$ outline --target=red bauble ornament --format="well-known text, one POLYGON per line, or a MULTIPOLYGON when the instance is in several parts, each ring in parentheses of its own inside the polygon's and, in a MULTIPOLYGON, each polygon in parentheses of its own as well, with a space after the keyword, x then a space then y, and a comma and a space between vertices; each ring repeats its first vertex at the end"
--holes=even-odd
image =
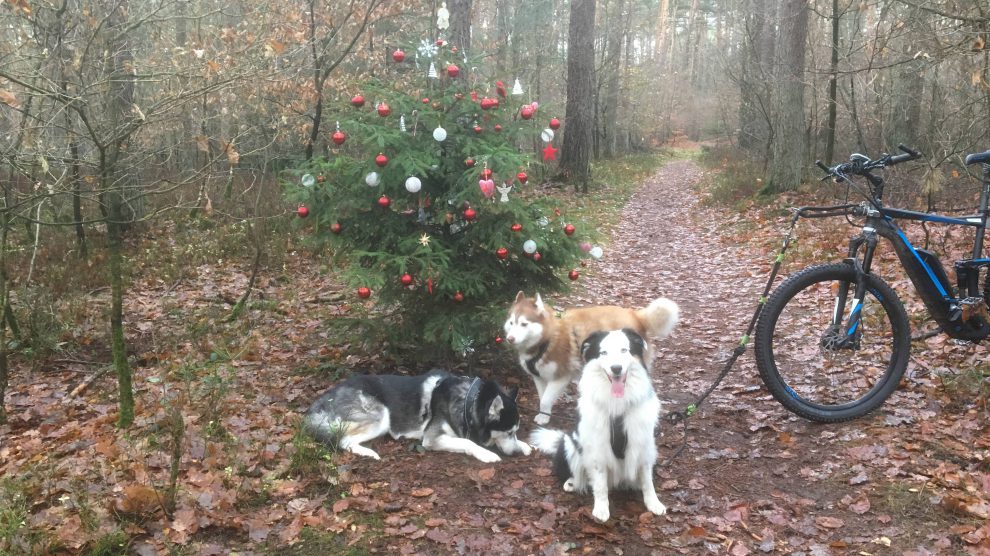
POLYGON ((531 105, 526 105, 521 108, 520 113, 521 118, 527 120, 531 119, 534 115, 534 111, 531 105))
POLYGON ((405 286, 408 286, 412 284, 413 280, 412 276, 407 273, 404 273, 400 278, 400 283, 405 286))
POLYGON ((449 64, 447 68, 447 73, 449 77, 454 78, 458 77, 460 69, 456 65, 452 64, 449 64))
POLYGON ((377 112, 381 117, 385 117, 389 116, 391 112, 390 107, 385 103, 383 102, 378 105, 377 112))
POLYGON ((371 290, 367 287, 359 287, 357 290, 357 294, 360 298, 365 299, 369 298, 371 295, 371 290))
POLYGON ((383 195, 378 199, 377 204, 382 208, 387 208, 389 207, 391 202, 389 198, 387 196, 383 195))
POLYGON ((483 130, 483 128, 479 125, 475 125, 473 128, 474 132, 477 134, 481 134, 483 130))
POLYGON ((336 132, 332 134, 332 141, 337 145, 341 145, 345 142, 347 137, 346 134, 340 131, 336 131, 336 132))
POLYGON ((365 103, 365 98, 359 94, 352 97, 351 102, 353 106, 358 108, 362 107, 365 103))
POLYGON ((463 302, 464 298, 464 295, 459 291, 458 291, 453 295, 453 299, 455 303, 459 303, 463 302))
POLYGON ((518 223, 515 223, 510 226, 511 231, 515 232, 519 232, 523 229, 522 225, 518 223))
POLYGON ((425 104, 429 104, 430 100, 429 98, 425 97, 422 99, 422 103, 425 104))
POLYGON ((404 61, 405 57, 405 53, 401 49, 397 49, 392 53, 392 57, 395 62, 398 63, 404 61))
POLYGON ((484 179, 489 179, 491 178, 493 173, 491 169, 487 168, 483 169, 482 174, 481 174, 484 179))
POLYGON ((375 162, 379 167, 383 167, 387 165, 389 160, 387 156, 382 153, 381 153, 375 158, 375 162))
POLYGON ((522 185, 523 184, 527 183, 528 179, 528 175, 524 172, 520 171, 517 175, 516 177, 519 181, 522 185))
POLYGON ((433 290, 434 283, 432 279, 433 278, 428 278, 427 281, 427 289, 429 294, 431 295, 434 293, 433 290))
POLYGON ((309 214, 309 209, 305 206, 299 206, 297 209, 297 215, 301 218, 306 218, 309 214))
POLYGON ((487 110, 493 107, 492 103, 492 99, 485 97, 486 98, 482 98, 480 102, 480 106, 483 110, 487 110))
POLYGON ((463 212, 463 216, 465 220, 469 221, 473 221, 476 217, 476 211, 468 206, 463 212))
POLYGON ((444 46, 446 43, 445 39, 439 38, 435 41, 436 46, 444 46))
POLYGON ((474 102, 478 102, 478 94, 476 90, 474 90, 470 92, 471 100, 474 102))
POLYGON ((542 258, 542 255, 538 252, 534 252, 532 257, 535 262, 539 262, 542 258))
POLYGON ((330 229, 330 231, 334 234, 340 234, 342 230, 342 225, 339 223, 334 222, 336 223, 331 224, 330 229))
POLYGON ((503 341, 502 337, 498 336, 494 339, 494 340, 496 344, 500 344, 504 342, 503 341))
POLYGON ((573 235, 576 229, 574 225, 570 224, 566 224, 564 227, 564 233, 569 236, 573 235))
POLYGON ((499 96, 506 99, 507 91, 505 85, 501 80, 497 80, 495 86, 496 84, 496 91, 499 96))
POLYGON ((577 270, 571 270, 568 275, 568 278, 573 281, 575 281, 579 278, 580 274, 577 270))
POLYGON ((501 132, 502 131, 502 127, 500 124, 496 124, 493 129, 497 132, 501 132))
POLYGON ((549 127, 553 130, 555 130, 559 129, 560 125, 560 120, 556 118, 552 118, 549 123, 549 127))
POLYGON ((496 257, 503 260, 507 258, 509 253, 507 248, 501 247, 496 250, 496 257))
POLYGON ((474 166, 474 160, 470 158, 464 160, 464 162, 467 167, 469 167, 469 168, 474 166))

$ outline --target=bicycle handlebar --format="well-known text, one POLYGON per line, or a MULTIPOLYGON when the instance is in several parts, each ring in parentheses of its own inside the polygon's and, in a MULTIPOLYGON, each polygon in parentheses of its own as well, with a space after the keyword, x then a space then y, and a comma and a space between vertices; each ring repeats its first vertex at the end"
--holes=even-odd
POLYGON ((885 167, 920 158, 922 153, 901 144, 897 146, 905 154, 894 155, 884 154, 873 160, 866 156, 858 153, 851 155, 849 161, 841 163, 830 168, 817 159, 814 163, 826 173, 824 180, 833 177, 840 181, 844 181, 848 175, 856 175, 867 176, 871 170, 885 167))

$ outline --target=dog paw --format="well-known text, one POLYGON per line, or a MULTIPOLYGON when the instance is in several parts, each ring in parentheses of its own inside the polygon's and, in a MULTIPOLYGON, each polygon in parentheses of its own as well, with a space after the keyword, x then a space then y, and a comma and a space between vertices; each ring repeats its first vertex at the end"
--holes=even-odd
POLYGON ((493 452, 486 450, 479 450, 473 454, 476 459, 486 463, 493 463, 501 461, 501 459, 498 455, 493 452))
POLYGON ((592 514, 595 519, 602 523, 607 522, 610 516, 609 509, 607 505, 598 505, 596 504, 592 510, 592 514))
POLYGON ((646 506, 648 510, 652 513, 656 515, 664 515, 667 510, 666 506, 662 503, 656 498, 644 500, 646 506))
POLYGON ((381 460, 380 456, 375 451, 363 446, 356 445, 349 448, 351 452, 362 456, 369 457, 376 460, 381 460))
POLYGON ((539 425, 545 425, 549 423, 550 419, 550 415, 543 413, 538 413, 534 418, 535 423, 539 425))
POLYGON ((574 492, 575 490, 574 477, 567 479, 564 483, 562 487, 565 492, 574 492))
POLYGON ((526 443, 521 441, 517 441, 517 445, 521 453, 526 456, 530 455, 533 449, 526 443))

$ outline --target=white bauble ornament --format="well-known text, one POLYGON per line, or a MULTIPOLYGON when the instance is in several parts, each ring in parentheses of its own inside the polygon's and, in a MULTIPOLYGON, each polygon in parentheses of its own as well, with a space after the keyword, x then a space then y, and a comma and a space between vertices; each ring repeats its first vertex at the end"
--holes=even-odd
POLYGON ((445 129, 439 126, 433 130, 433 137, 436 141, 441 142, 445 140, 447 136, 447 133, 445 129))
POLYGON ((546 216, 543 216, 538 219, 538 223, 541 227, 545 227, 549 225, 550 221, 549 220, 546 216))
POLYGON ((547 128, 542 131, 541 135, 541 139, 546 143, 550 143, 553 139, 555 135, 553 129, 547 128))
POLYGON ((421 187, 421 181, 418 177, 410 176, 405 182, 405 187, 409 193, 416 193, 420 191, 421 187))
POLYGON ((365 180, 366 184, 371 187, 377 187, 380 183, 380 175, 376 172, 371 172, 365 176, 365 180))
POLYGON ((599 246, 594 246, 589 252, 590 256, 595 259, 600 259, 603 255, 603 249, 599 246))
POLYGON ((523 250, 527 253, 531 254, 537 251, 537 243, 531 239, 524 242, 523 246, 523 250))
POLYGON ((311 174, 304 174, 301 178, 301 182, 303 186, 308 187, 312 187, 316 182, 316 178, 311 174))

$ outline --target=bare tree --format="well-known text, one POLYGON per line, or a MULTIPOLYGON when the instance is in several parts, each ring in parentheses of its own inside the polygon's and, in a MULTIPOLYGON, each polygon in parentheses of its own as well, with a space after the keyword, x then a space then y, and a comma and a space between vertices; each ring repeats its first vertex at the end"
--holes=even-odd
POLYGON ((572 0, 570 10, 567 58, 567 97, 565 119, 567 125, 564 135, 560 167, 563 174, 574 181, 576 189, 587 192, 590 175, 590 166, 594 137, 594 91, 595 75, 594 56, 595 0, 572 0))

